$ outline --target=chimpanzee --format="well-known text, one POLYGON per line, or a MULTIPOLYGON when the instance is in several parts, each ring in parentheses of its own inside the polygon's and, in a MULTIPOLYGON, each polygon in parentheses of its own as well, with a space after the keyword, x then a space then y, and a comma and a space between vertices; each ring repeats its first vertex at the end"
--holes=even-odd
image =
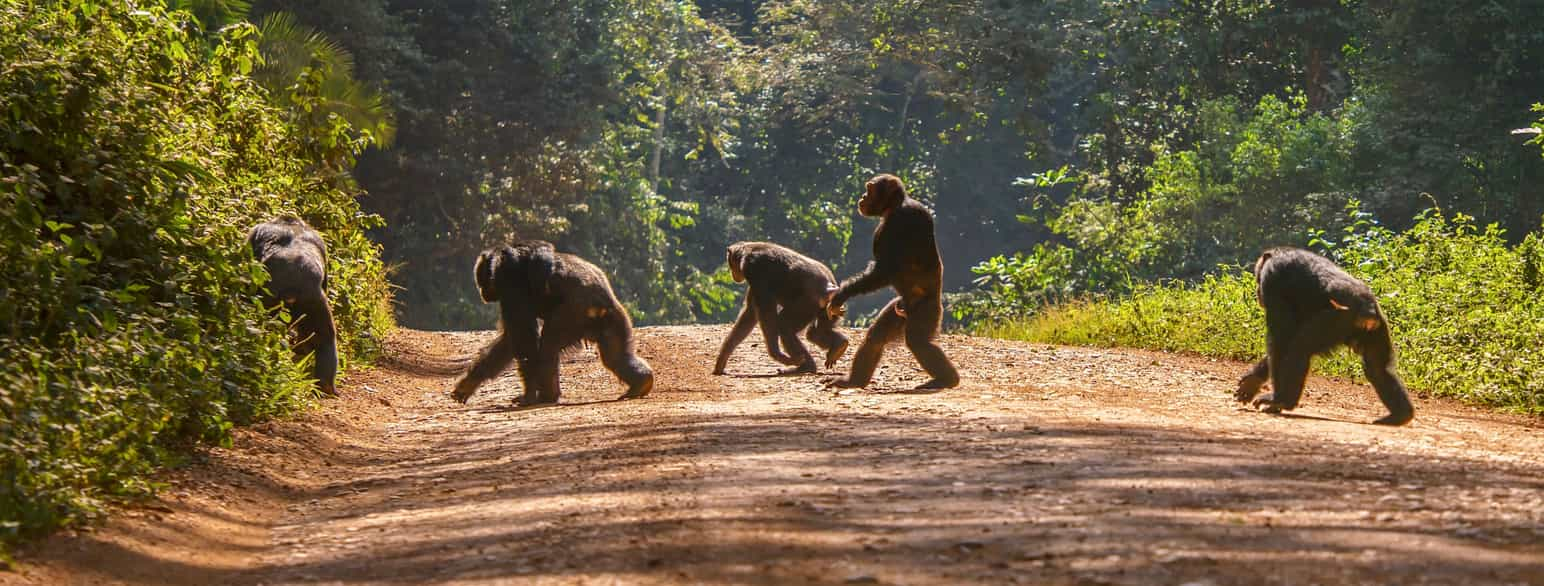
POLYGON ((1374 423, 1400 426, 1413 419, 1413 408, 1405 387, 1394 371, 1395 359, 1387 323, 1370 288, 1323 257, 1301 248, 1281 247, 1265 250, 1254 265, 1258 300, 1266 312, 1267 356, 1240 379, 1235 397, 1271 413, 1297 408, 1312 356, 1329 352, 1344 343, 1362 356, 1364 372, 1390 413, 1374 423), (1266 380, 1272 382, 1273 392, 1256 397, 1266 380))
POLYGON ((830 369, 848 348, 848 338, 834 330, 835 320, 824 311, 823 303, 835 283, 834 275, 824 264, 779 245, 763 242, 738 242, 728 247, 726 257, 734 282, 749 282, 744 305, 729 335, 722 344, 713 373, 723 375, 730 355, 759 322, 767 350, 771 358, 791 368, 780 370, 780 374, 812 373, 817 370, 816 362, 798 338, 799 333, 808 328, 808 340, 826 351, 825 366, 830 369), (778 347, 780 338, 788 353, 778 347))
POLYGON ((634 353, 630 317, 613 292, 603 271, 573 254, 556 253, 551 243, 533 240, 487 249, 478 256, 473 273, 483 302, 500 304, 500 333, 456 384, 451 398, 464 404, 482 383, 496 376, 513 361, 517 361, 525 392, 515 403, 523 406, 557 402, 560 396, 559 361, 563 352, 586 341, 596 344, 603 365, 629 386, 622 398, 640 398, 651 392, 655 378, 649 365, 634 353))
POLYGON ((292 319, 290 337, 292 349, 298 360, 314 353, 313 374, 321 391, 328 394, 336 394, 335 382, 338 366, 335 325, 326 294, 326 246, 319 234, 298 217, 286 215, 254 227, 249 234, 249 243, 255 258, 266 267, 270 276, 263 304, 277 312, 280 302, 288 309, 292 319))
POLYGON ((957 386, 960 381, 958 372, 934 340, 942 321, 942 264, 936 244, 932 212, 918 201, 909 197, 901 180, 894 175, 880 174, 869 180, 858 204, 859 212, 866 216, 880 218, 873 240, 874 259, 863 272, 847 280, 827 298, 827 313, 833 317, 841 315, 846 299, 890 285, 900 295, 882 310, 868 331, 853 360, 851 371, 847 377, 832 383, 839 387, 862 387, 869 383, 887 344, 904 336, 907 347, 932 378, 917 389, 942 389, 957 386))

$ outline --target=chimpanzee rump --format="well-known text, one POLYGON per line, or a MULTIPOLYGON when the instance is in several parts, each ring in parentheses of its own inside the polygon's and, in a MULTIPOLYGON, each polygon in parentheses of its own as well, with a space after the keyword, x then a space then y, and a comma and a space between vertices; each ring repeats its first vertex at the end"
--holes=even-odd
POLYGON ((277 311, 281 301, 292 317, 290 336, 293 352, 298 360, 308 355, 314 355, 313 375, 322 391, 328 394, 336 394, 335 382, 338 366, 335 325, 326 294, 326 247, 320 235, 299 218, 287 215, 254 227, 249 234, 249 244, 255 258, 267 267, 270 277, 265 295, 265 305, 277 311))
POLYGON ((872 239, 874 259, 863 272, 845 281, 828 299, 827 311, 832 317, 842 314, 845 300, 890 285, 898 295, 879 314, 856 353, 848 377, 833 382, 837 387, 861 387, 869 383, 887 344, 901 338, 931 378, 917 389, 942 389, 957 386, 961 380, 955 367, 934 340, 942 323, 942 263, 936 243, 932 211, 918 201, 909 197, 901 180, 893 175, 881 174, 868 181, 858 203, 860 214, 881 219, 872 239))
POLYGON ((748 283, 744 306, 730 333, 721 346, 713 373, 724 374, 730 355, 759 323, 769 356, 790 368, 779 371, 783 374, 811 373, 817 370, 815 359, 798 339, 798 335, 808 327, 808 339, 826 352, 824 365, 830 369, 848 348, 848 339, 834 329, 836 319, 826 314, 823 305, 829 290, 835 287, 834 275, 824 264, 779 245, 763 242, 739 242, 728 247, 726 257, 734 281, 748 283))
POLYGON ((1388 327, 1370 287, 1343 271, 1331 261, 1306 250, 1282 247, 1265 250, 1256 263, 1257 297, 1266 314, 1267 355, 1239 381, 1235 398, 1273 413, 1297 408, 1313 355, 1326 353, 1345 344, 1361 355, 1364 372, 1390 413, 1375 423, 1400 426, 1412 420, 1414 411, 1405 387, 1394 371, 1395 357, 1388 327), (1274 392, 1255 397, 1268 379, 1274 392))
POLYGON ((575 255, 556 253, 552 244, 541 241, 525 241, 489 249, 479 255, 474 271, 479 292, 485 303, 500 303, 500 330, 496 339, 486 347, 456 385, 451 398, 464 404, 482 383, 500 374, 511 362, 516 360, 525 390, 517 405, 555 403, 560 399, 559 362, 564 351, 586 341, 595 343, 603 365, 629 386, 622 398, 638 398, 649 394, 655 380, 650 366, 634 353, 630 317, 614 295, 606 277, 598 268, 575 255))

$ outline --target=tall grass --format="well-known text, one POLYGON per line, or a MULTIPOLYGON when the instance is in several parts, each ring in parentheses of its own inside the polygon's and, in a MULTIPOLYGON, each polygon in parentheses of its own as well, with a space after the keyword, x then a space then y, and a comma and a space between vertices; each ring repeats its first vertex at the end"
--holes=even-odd
MULTIPOLYGON (((1347 270, 1370 283, 1390 321, 1404 379, 1417 391, 1532 414, 1544 414, 1544 294, 1539 267, 1544 266, 1544 246, 1539 233, 1530 234, 1517 244, 1510 246, 1495 227, 1477 228, 1468 217, 1428 212, 1408 232, 1395 233, 1364 220, 1356 222, 1338 243, 1321 234, 1313 244, 1325 250, 1347 270)), ((1230 267, 1193 284, 1175 282, 1144 285, 1122 299, 1085 300, 1048 307, 1029 318, 983 325, 977 332, 987 336, 1062 344, 1146 348, 1241 360, 1257 360, 1264 352, 1263 312, 1254 300, 1254 278, 1242 267, 1230 267)), ((1346 350, 1316 362, 1317 372, 1360 378, 1360 362, 1346 350)))

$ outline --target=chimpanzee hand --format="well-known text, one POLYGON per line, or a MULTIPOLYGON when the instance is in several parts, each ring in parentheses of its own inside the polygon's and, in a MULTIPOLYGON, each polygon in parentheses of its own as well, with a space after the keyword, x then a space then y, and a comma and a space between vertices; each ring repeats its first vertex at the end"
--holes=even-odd
POLYGON ((844 304, 833 304, 834 298, 839 288, 835 286, 827 286, 826 293, 821 303, 827 315, 827 317, 834 321, 844 316, 846 312, 844 304))
POLYGON ((467 378, 463 378, 456 385, 451 395, 452 399, 461 404, 465 404, 478 388, 478 382, 467 378))
POLYGON ((1266 379, 1251 374, 1247 374, 1238 381, 1238 385, 1235 395, 1235 399, 1241 403, 1248 403, 1258 395, 1263 385, 1267 382, 1266 379))

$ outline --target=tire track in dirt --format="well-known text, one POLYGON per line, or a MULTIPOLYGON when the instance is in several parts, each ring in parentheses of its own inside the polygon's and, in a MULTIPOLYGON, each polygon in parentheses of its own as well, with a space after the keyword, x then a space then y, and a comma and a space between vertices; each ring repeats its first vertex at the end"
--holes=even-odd
POLYGON ((1371 388, 1314 378, 1298 416, 1278 417, 1244 411, 1231 402, 1232 383, 1247 365, 1146 352, 1051 347, 955 336, 943 340, 967 379, 961 388, 928 395, 905 391, 925 378, 901 348, 892 349, 872 389, 836 393, 823 388, 819 377, 779 377, 758 345, 743 345, 724 377, 708 375, 723 326, 641 328, 640 353, 655 365, 660 386, 645 401, 612 401, 623 389, 585 350, 565 359, 563 406, 521 410, 507 407, 520 390, 512 372, 491 383, 464 408, 443 397, 458 365, 488 334, 400 332, 385 365, 345 381, 345 399, 327 402, 315 415, 240 432, 235 449, 211 451, 206 462, 168 476, 173 486, 159 503, 127 509, 103 530, 52 539, 25 555, 20 573, 0 574, 3 583, 591 583, 1200 584, 1263 583, 1544 584, 1544 432, 1536 421, 1422 399, 1413 426, 1393 429, 1364 424, 1383 413, 1371 388))

